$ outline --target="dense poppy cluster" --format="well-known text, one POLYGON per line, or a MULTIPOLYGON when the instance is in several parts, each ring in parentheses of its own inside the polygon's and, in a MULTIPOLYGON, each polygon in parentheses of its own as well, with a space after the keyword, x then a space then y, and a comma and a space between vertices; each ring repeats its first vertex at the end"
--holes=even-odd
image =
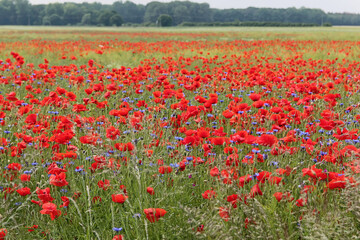
MULTIPOLYGON (((39 55, 50 48, 67 50, 75 48, 109 55, 114 48, 135 52, 162 52, 159 58, 143 59, 136 68, 124 66, 108 69, 91 59, 84 64, 76 64, 77 58, 86 58, 80 55, 72 57, 73 62, 62 65, 52 65, 50 60, 45 59, 37 66, 17 52, 9 52, 9 58, 0 60, 1 105, 0 118, 1 132, 0 145, 2 170, 0 183, 5 201, 15 210, 23 205, 27 206, 29 216, 41 216, 41 221, 32 220, 33 227, 25 227, 31 233, 38 231, 48 234, 46 222, 51 219, 51 223, 80 214, 77 205, 103 207, 103 211, 113 208, 135 208, 136 218, 144 216, 151 225, 163 221, 188 221, 176 210, 178 203, 171 205, 171 194, 176 193, 179 186, 188 186, 180 195, 189 195, 186 202, 191 205, 204 201, 209 211, 216 209, 218 219, 228 222, 253 200, 274 201, 280 205, 288 204, 294 212, 305 207, 318 196, 312 192, 338 192, 357 185, 356 177, 360 172, 359 119, 359 62, 334 59, 307 59, 303 56, 305 41, 242 41, 142 42, 124 42, 113 40, 101 44, 101 49, 95 48, 98 42, 49 42, 38 40, 29 44, 39 55), (185 48, 194 50, 192 57, 163 55, 185 48), (257 54, 271 46, 280 51, 273 56, 257 54), (199 49, 216 49, 224 55, 204 54, 199 49)), ((313 42, 317 46, 341 46, 347 56, 351 52, 352 42, 313 42)), ((257 219, 242 214, 244 229, 256 225, 257 219)), ((0 240, 5 238, 10 225, 0 226, 0 240)), ((191 226, 197 233, 206 232, 206 221, 199 226, 191 226)), ((113 239, 122 239, 125 237, 116 233, 113 239)), ((16 43, 8 43, 14 48, 16 43)), ((297 217, 301 219, 300 210, 297 217)))

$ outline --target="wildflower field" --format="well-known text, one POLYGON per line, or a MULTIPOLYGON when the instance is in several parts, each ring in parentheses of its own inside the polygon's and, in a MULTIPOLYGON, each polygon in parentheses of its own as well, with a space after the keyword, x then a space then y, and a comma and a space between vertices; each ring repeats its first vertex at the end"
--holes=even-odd
POLYGON ((202 28, 198 29, 174 28, 169 29, 1 27, 0 34, 0 239, 272 239, 357 239, 360 235, 360 131, 360 28, 202 28))

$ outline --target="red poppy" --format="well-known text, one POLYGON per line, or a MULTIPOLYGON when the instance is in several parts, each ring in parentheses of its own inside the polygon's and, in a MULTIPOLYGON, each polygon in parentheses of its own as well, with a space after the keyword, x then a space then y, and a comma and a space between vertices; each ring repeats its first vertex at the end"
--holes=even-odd
POLYGON ((307 202, 307 200, 303 198, 299 198, 301 199, 296 200, 296 206, 301 207, 305 206, 307 202))
POLYGON ((61 215, 61 211, 59 210, 57 210, 57 208, 56 204, 52 203, 46 203, 42 205, 43 210, 40 211, 41 214, 46 214, 50 215, 51 219, 52 220, 53 220, 61 215))
POLYGON ((210 175, 213 177, 218 176, 220 174, 219 170, 216 166, 210 170, 210 175))
POLYGON ((110 181, 106 179, 104 181, 100 180, 99 182, 98 180, 98 187, 101 188, 106 191, 111 185, 110 186, 110 181))
POLYGON ((205 199, 209 199, 216 198, 217 195, 215 191, 211 190, 206 190, 203 194, 202 192, 202 197, 205 199))
POLYGON ((12 92, 8 94, 6 94, 7 98, 6 96, 7 100, 12 101, 18 101, 18 99, 16 97, 16 92, 12 92))
POLYGON ((35 114, 31 114, 27 116, 24 122, 30 125, 35 125, 36 123, 37 115, 35 114))
POLYGON ((66 180, 66 176, 65 172, 62 172, 62 173, 55 175, 51 175, 50 178, 50 184, 55 186, 62 187, 68 185, 68 182, 66 180))
POLYGON ((277 192, 272 195, 278 200, 276 201, 280 202, 281 201, 283 197, 283 193, 281 192, 277 192))
POLYGON ((112 140, 116 140, 117 137, 120 136, 120 130, 116 128, 113 126, 112 126, 106 129, 106 137, 112 140))
POLYGON ((154 195, 155 193, 154 189, 151 187, 147 187, 147 191, 150 195, 154 195))
POLYGON ((122 194, 112 194, 112 201, 116 203, 120 203, 123 204, 126 200, 126 199, 129 197, 122 194))
POLYGON ((6 228, 1 228, 0 231, 0 240, 4 240, 8 232, 6 228))
POLYGON ((167 211, 163 209, 159 208, 147 208, 149 209, 144 209, 144 214, 145 212, 146 217, 149 221, 153 223, 157 221, 167 213, 167 211))
POLYGON ((114 145, 116 149, 118 149, 120 151, 133 151, 135 147, 131 142, 127 142, 129 143, 117 143, 114 145))
POLYGON ((172 173, 170 172, 172 172, 172 168, 169 166, 163 166, 159 167, 159 170, 158 170, 160 174, 172 173))
POLYGON ((221 207, 219 209, 219 214, 222 219, 227 222, 228 222, 230 217, 229 212, 229 210, 227 208, 221 207))
POLYGON ((123 238, 124 240, 123 235, 116 235, 111 239, 114 240, 123 240, 123 238))
POLYGON ((197 135, 201 138, 206 138, 210 136, 210 135, 209 131, 203 128, 201 128, 197 130, 197 135))
POLYGON ((253 101, 255 102, 259 100, 260 100, 261 96, 260 94, 253 93, 251 94, 250 94, 249 98, 253 101))
POLYGON ((222 137, 217 137, 219 138, 213 138, 211 139, 213 144, 216 145, 223 145, 225 141, 226 140, 222 137))
POLYGON ((237 208, 237 203, 240 199, 241 200, 237 194, 233 194, 228 196, 227 197, 227 202, 230 202, 232 204, 233 208, 237 208))
POLYGON ((17 190, 17 194, 18 192, 21 196, 25 196, 31 194, 31 192, 30 188, 26 187, 22 188, 21 188, 17 190))
POLYGON ((88 110, 85 105, 81 104, 74 104, 73 107, 73 112, 79 113, 80 112, 88 111, 88 110))
POLYGON ((51 197, 50 192, 50 188, 47 188, 43 189, 37 188, 36 191, 38 198, 41 200, 42 204, 49 202, 51 202, 55 199, 51 197))
POLYGON ((27 174, 23 174, 20 176, 20 180, 23 182, 27 182, 31 180, 31 175, 27 174))
POLYGON ((257 195, 263 195, 263 194, 258 184, 255 184, 252 188, 250 192, 250 195, 251 197, 255 197, 257 195))
POLYGON ((22 167, 21 164, 17 163, 12 163, 8 165, 7 168, 9 170, 16 171, 14 172, 20 171, 22 167))
POLYGON ((222 111, 224 112, 222 113, 224 117, 229 119, 230 118, 234 116, 234 112, 233 112, 228 109, 224 110, 226 111, 222 111))
POLYGON ((257 142, 259 145, 271 147, 275 144, 277 143, 278 139, 273 135, 264 134, 260 136, 257 140, 257 142))
POLYGON ((61 199, 63 202, 59 207, 61 208, 65 207, 69 207, 68 206, 70 202, 70 199, 68 197, 64 196, 62 196, 61 199))
POLYGON ((343 176, 338 178, 337 178, 330 181, 327 186, 328 186, 329 189, 341 189, 345 188, 347 183, 345 177, 343 176))

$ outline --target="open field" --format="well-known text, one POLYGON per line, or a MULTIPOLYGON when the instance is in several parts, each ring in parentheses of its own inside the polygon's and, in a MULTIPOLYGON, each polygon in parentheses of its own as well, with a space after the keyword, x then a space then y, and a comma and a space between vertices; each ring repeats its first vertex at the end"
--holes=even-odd
POLYGON ((0 166, 0 239, 357 239, 360 234, 360 199, 359 195, 360 151, 359 123, 360 117, 360 48, 360 27, 305 28, 153 28, 27 27, 1 26, 0 31, 0 166))

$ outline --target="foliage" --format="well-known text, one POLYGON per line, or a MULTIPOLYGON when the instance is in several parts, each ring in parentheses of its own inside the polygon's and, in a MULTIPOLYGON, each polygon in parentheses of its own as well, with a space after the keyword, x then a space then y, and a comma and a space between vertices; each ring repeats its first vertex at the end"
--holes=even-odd
POLYGON ((157 21, 159 25, 163 27, 167 27, 172 26, 172 24, 173 20, 171 16, 166 14, 163 14, 159 16, 157 21))
POLYGON ((326 25, 323 23, 328 23, 332 25, 360 25, 360 14, 340 13, 326 13, 320 9, 298 8, 275 9, 273 8, 257 8, 251 7, 244 9, 213 9, 206 3, 196 3, 188 1, 173 1, 168 3, 153 1, 146 5, 136 4, 130 1, 116 1, 111 5, 94 2, 96 3, 54 3, 34 5, 30 4, 28 0, 0 0, 0 25, 102 25, 107 26, 114 25, 119 26, 123 23, 132 24, 154 25, 161 14, 169 15, 173 20, 171 25, 179 25, 183 23, 197 23, 194 25, 205 23, 214 23, 210 26, 216 25, 221 22, 226 23, 237 22, 268 22, 272 26, 276 23, 287 25, 293 24, 318 25, 326 25), (112 23, 109 22, 114 10, 119 16, 114 17, 112 23))

